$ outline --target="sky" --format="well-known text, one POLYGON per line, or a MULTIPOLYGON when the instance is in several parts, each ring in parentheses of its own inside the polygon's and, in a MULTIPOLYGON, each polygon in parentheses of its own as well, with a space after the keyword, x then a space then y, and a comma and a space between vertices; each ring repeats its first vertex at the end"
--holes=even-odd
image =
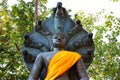
POLYGON ((76 11, 81 10, 87 13, 94 13, 99 11, 103 9, 104 9, 109 12, 112 11, 114 12, 115 16, 116 16, 120 17, 120 10, 119 12, 120 8, 120 2, 111 2, 108 0, 48 0, 47 6, 50 7, 55 7, 57 2, 59 2, 59 1, 63 3, 63 7, 67 8, 72 10, 73 13, 78 12, 76 11))
MULTIPOLYGON (((81 10, 87 13, 94 13, 99 11, 103 9, 107 10, 106 11, 106 12, 110 12, 110 11, 114 12, 114 15, 118 17, 120 17, 120 10, 119 12, 120 8, 120 2, 112 2, 109 0, 48 0, 47 4, 45 5, 49 8, 57 7, 56 6, 57 2, 62 2, 63 3, 63 7, 67 8, 72 10, 71 14, 75 14, 77 11, 81 10)), ((17 2, 15 1, 17 0, 8 0, 8 4, 11 5, 17 2)), ((24 0, 27 1, 32 1, 30 0, 24 0)))

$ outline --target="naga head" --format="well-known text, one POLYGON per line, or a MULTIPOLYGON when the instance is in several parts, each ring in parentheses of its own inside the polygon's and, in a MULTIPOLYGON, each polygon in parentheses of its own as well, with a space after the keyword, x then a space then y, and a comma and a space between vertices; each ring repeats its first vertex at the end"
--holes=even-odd
POLYGON ((58 2, 56 7, 54 8, 53 9, 53 16, 55 16, 64 17, 64 18, 68 16, 66 9, 63 7, 62 6, 62 2, 58 2))
POLYGON ((62 3, 60 2, 57 3, 57 8, 60 9, 62 8, 62 3))
POLYGON ((56 16, 64 16, 62 4, 63 3, 59 2, 57 4, 56 10, 57 8, 56 12, 56 16))

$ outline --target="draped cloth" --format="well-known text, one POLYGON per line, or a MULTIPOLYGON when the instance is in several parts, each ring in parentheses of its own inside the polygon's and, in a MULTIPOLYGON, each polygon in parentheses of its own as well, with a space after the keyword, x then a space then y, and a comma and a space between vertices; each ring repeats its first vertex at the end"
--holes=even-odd
POLYGON ((62 50, 60 51, 54 55, 52 59, 51 59, 49 64, 48 67, 46 76, 45 80, 54 80, 59 77, 63 74, 77 62, 81 57, 81 55, 76 52, 73 52, 62 50))

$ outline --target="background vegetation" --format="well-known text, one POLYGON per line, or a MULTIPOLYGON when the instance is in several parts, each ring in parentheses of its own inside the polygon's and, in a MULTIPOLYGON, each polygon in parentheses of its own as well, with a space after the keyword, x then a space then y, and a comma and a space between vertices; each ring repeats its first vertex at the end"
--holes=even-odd
MULTIPOLYGON (((23 0, 18 0, 18 3, 10 7, 7 5, 7 0, 2 0, 2 3, 0 3, 0 80, 27 80, 29 72, 26 68, 22 60, 20 50, 22 45, 23 39, 24 34, 29 32, 33 29, 34 25, 34 6, 33 1, 31 2, 26 2, 23 0)), ((92 32, 94 33, 95 51, 95 56, 93 62, 90 67, 89 66, 88 72, 91 78, 91 80, 120 80, 120 64, 118 59, 120 56, 120 43, 117 39, 119 35, 120 38, 120 18, 115 17, 113 14, 113 12, 108 13, 110 14, 105 14, 105 10, 100 10, 102 11, 95 13, 97 14, 86 14, 82 11, 78 11, 75 16, 74 20, 81 20, 82 23, 84 27, 88 32, 92 32)), ((39 0, 39 7, 40 13, 39 19, 44 20, 46 19, 46 15, 47 17, 50 13, 51 12, 45 5, 47 1, 48 0, 39 0)), ((117 0, 110 0, 113 1, 119 1, 117 0)))

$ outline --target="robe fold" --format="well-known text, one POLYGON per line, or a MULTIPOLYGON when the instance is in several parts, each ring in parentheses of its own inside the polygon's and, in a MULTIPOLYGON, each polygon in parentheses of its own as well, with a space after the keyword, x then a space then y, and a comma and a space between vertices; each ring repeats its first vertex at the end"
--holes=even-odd
POLYGON ((54 80, 59 77, 63 74, 77 62, 81 57, 81 55, 76 52, 67 51, 63 50, 62 50, 58 52, 57 52, 50 61, 49 65, 48 66, 47 72, 45 80, 54 80))

